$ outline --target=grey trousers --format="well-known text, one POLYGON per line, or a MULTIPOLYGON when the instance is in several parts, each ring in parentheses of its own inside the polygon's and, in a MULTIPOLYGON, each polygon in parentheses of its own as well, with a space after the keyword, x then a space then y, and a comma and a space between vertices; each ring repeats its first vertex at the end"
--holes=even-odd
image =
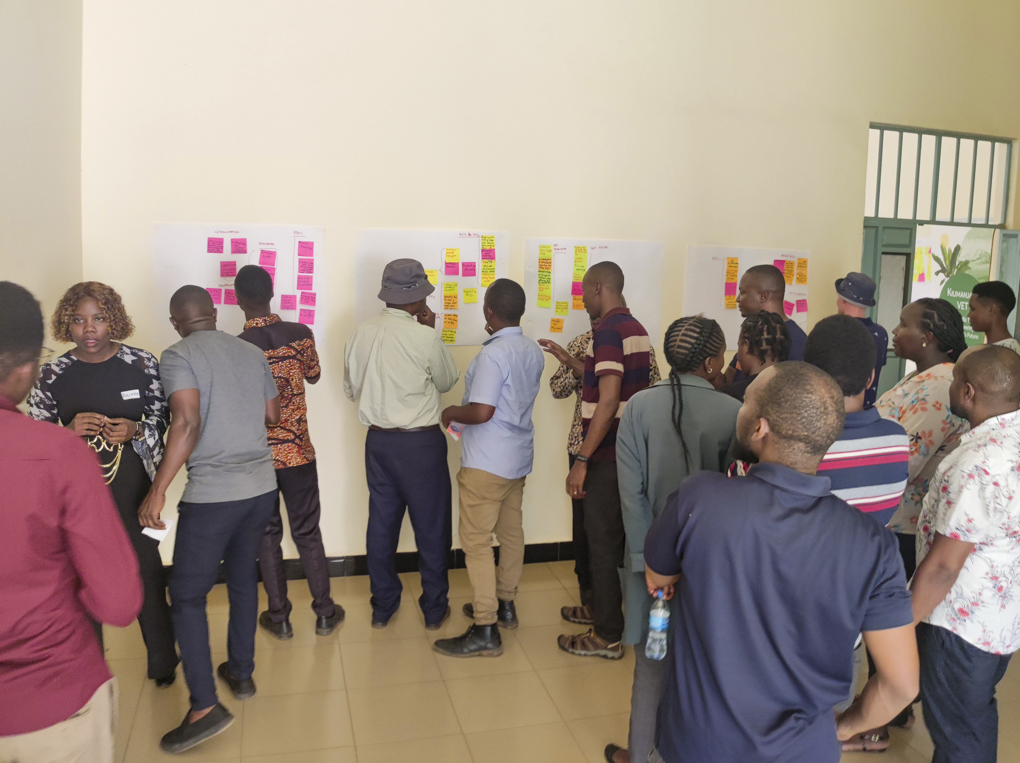
POLYGON ((644 640, 635 647, 635 667, 632 694, 628 748, 631 761, 646 761, 655 746, 658 708, 663 695, 670 663, 669 659, 659 660, 651 660, 645 656, 645 644, 644 640))
POLYGON ((647 763, 665 763, 665 762, 658 752, 657 750, 653 749, 649 755, 647 759, 647 763))

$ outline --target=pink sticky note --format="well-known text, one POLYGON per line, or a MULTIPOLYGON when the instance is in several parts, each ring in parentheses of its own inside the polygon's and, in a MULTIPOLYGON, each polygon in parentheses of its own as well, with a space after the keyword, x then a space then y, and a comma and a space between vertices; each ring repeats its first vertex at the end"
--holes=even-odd
POLYGON ((231 254, 247 254, 247 242, 246 238, 231 238, 231 254))
POLYGON ((784 301, 783 305, 785 314, 788 316, 792 316, 794 313, 795 306, 793 302, 788 301, 784 301))
POLYGON ((259 265, 263 267, 275 267, 277 258, 277 252, 270 250, 260 250, 259 265))
POLYGON ((481 259, 486 260, 495 260, 495 249, 481 249, 481 259))
POLYGON ((773 263, 774 266, 782 272, 784 272, 785 264, 785 260, 781 259, 776 259, 773 263))
POLYGON ((309 291, 303 291, 300 295, 300 304, 305 305, 312 306, 316 306, 316 293, 309 291))
POLYGON ((308 258, 299 258, 298 263, 298 273, 303 274, 310 274, 314 273, 314 259, 308 258))
POLYGON ((738 283, 728 283, 730 282, 724 284, 724 296, 736 296, 738 283))
POLYGON ((572 283, 572 287, 571 292, 572 296, 579 296, 583 295, 583 289, 582 282, 576 282, 576 281, 572 283))
POLYGON ((237 272, 237 266, 236 261, 220 261, 220 278, 235 277, 237 272))
POLYGON ((212 299, 213 304, 222 304, 222 288, 208 288, 207 286, 207 290, 210 295, 212 299))
POLYGON ((299 312, 299 323, 309 325, 315 324, 315 310, 303 308, 299 312))
POLYGON ((466 277, 472 277, 476 276, 477 262, 462 262, 462 275, 466 277))
POLYGON ((297 282, 297 290, 313 290, 313 276, 309 275, 298 275, 296 280, 297 282))
POLYGON ((280 300, 281 298, 280 309, 283 310, 293 310, 297 309, 297 295, 293 294, 281 295, 280 300))
POLYGON ((237 305, 236 293, 234 289, 225 288, 224 291, 224 305, 237 305))
POLYGON ((298 246, 298 257, 312 257, 314 254, 314 242, 310 241, 299 241, 298 246))
POLYGON ((459 274, 460 263, 454 263, 446 262, 445 265, 445 275, 452 276, 458 276, 459 274))
POLYGON ((804 313, 808 312, 808 303, 807 299, 798 299, 796 303, 796 309, 798 313, 804 313))
POLYGON ((262 266, 263 269, 270 274, 272 280, 275 287, 275 274, 276 270, 275 267, 267 266, 262 266))
POLYGON ((925 275, 923 272, 918 275, 918 277, 917 281, 921 283, 925 282, 925 275))
POLYGON ((222 238, 207 237, 207 253, 223 253, 224 239, 222 238))

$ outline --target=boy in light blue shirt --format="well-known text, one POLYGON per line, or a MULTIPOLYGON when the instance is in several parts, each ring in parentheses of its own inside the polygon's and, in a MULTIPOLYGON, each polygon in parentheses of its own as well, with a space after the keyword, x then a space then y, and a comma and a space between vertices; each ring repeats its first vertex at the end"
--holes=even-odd
POLYGON ((534 451, 534 429, 531 418, 544 367, 544 354, 536 342, 524 336, 519 324, 525 308, 525 293, 520 285, 507 279, 498 279, 487 289, 482 309, 490 336, 466 372, 463 405, 445 408, 441 420, 445 429, 452 423, 463 424, 461 469, 458 474, 460 513, 459 533, 469 575, 474 591, 474 603, 464 605, 464 613, 475 621, 461 637, 435 641, 435 651, 452 657, 495 656, 503 653, 499 627, 516 628, 518 623, 514 603, 524 558, 522 507, 525 478, 532 470, 534 451), (500 544, 500 567, 496 574, 491 541, 494 531, 500 544))

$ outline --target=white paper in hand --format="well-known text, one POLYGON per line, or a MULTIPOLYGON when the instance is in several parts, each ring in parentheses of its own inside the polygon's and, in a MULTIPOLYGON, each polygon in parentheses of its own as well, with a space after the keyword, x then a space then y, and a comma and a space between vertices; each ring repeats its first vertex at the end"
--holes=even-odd
POLYGON ((174 524, 174 520, 169 520, 165 522, 165 528, 161 530, 147 527, 142 529, 142 534, 155 539, 159 542, 161 542, 166 538, 174 524))

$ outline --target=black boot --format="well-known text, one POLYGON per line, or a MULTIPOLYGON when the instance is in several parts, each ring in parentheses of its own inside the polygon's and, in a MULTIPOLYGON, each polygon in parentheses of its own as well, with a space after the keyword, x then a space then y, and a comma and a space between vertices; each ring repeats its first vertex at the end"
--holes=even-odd
POLYGON ((495 624, 482 626, 473 623, 462 636, 454 638, 437 640, 433 646, 438 653, 453 657, 464 657, 485 656, 492 657, 501 655, 503 650, 499 630, 495 624))
MULTIPOLYGON (((516 612, 515 603, 512 601, 506 601, 498 599, 497 618, 497 622, 500 627, 510 630, 517 628, 519 623, 516 612)), ((474 618, 473 603, 468 603, 463 606, 462 612, 469 618, 474 618)))

